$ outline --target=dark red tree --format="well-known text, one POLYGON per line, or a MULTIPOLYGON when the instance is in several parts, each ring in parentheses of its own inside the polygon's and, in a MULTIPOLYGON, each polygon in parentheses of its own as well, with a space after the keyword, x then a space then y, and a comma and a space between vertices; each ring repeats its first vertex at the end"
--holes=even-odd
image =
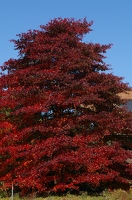
POLYGON ((83 36, 91 31, 90 27, 93 23, 89 23, 85 20, 63 19, 59 18, 51 21, 46 25, 40 27, 40 30, 29 31, 18 35, 19 39, 13 41, 15 44, 15 49, 19 51, 19 59, 9 59, 1 68, 8 73, 2 75, 0 79, 1 97, 0 110, 1 108, 0 147, 0 179, 5 185, 11 186, 12 181, 16 191, 23 191, 24 193, 35 192, 39 194, 54 192, 60 192, 86 190, 109 187, 116 183, 119 185, 128 184, 131 174, 131 165, 126 160, 131 157, 130 152, 124 148, 121 142, 115 140, 114 136, 124 134, 127 138, 132 132, 132 117, 131 113, 120 107, 124 102, 117 94, 123 92, 129 89, 127 85, 122 82, 122 78, 118 77, 106 72, 109 68, 103 60, 105 58, 104 54, 112 45, 103 45, 83 42, 83 36))

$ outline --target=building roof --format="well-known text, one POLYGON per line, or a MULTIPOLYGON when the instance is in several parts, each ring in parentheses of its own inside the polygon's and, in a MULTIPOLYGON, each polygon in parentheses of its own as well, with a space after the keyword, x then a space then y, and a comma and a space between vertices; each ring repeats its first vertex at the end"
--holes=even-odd
POLYGON ((125 93, 120 93, 119 96, 123 99, 127 100, 126 105, 125 106, 127 110, 132 112, 132 90, 130 91, 129 91, 125 93))
POLYGON ((132 90, 130 91, 129 91, 125 93, 120 93, 119 96, 123 99, 125 99, 132 100, 132 90))

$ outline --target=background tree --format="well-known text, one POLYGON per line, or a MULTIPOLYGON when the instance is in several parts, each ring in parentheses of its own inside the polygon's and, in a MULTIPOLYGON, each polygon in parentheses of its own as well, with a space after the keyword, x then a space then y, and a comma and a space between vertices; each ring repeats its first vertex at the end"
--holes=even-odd
POLYGON ((4 119, 4 126, 10 124, 10 128, 5 132, 1 131, 0 140, 0 152, 1 156, 0 169, 0 179, 10 187, 12 180, 16 191, 21 191, 25 194, 35 191, 39 194, 85 190, 96 190, 99 188, 113 187, 117 184, 122 187, 128 184, 131 174, 131 166, 125 160, 131 156, 130 152, 124 149, 121 142, 114 141, 114 135, 124 134, 129 135, 132 133, 132 115, 119 106, 125 102, 117 94, 129 90, 128 86, 122 82, 122 78, 106 73, 109 68, 103 60, 105 58, 104 54, 112 45, 103 45, 83 42, 83 36, 91 31, 90 27, 92 22, 88 23, 86 19, 76 21, 73 19, 63 19, 59 18, 51 21, 46 25, 41 26, 39 30, 30 31, 18 35, 19 39, 13 41, 15 45, 15 49, 19 51, 19 55, 18 59, 10 59, 1 67, 3 71, 8 71, 8 74, 2 75, 0 79, 0 85, 2 93, 1 109, 9 110, 8 115, 3 113, 4 119))

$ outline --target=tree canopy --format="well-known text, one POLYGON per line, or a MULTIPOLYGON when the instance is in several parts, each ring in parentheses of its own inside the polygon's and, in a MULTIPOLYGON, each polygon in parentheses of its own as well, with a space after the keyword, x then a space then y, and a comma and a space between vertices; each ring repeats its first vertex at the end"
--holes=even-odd
POLYGON ((109 67, 104 61, 106 52, 111 46, 110 44, 106 45, 102 45, 98 43, 84 42, 82 37, 90 32, 92 23, 85 20, 64 19, 58 18, 51 21, 45 25, 41 25, 39 30, 30 30, 26 33, 19 34, 17 40, 12 40, 18 53, 18 59, 9 59, 1 68, 3 72, 0 78, 1 101, 0 106, 1 123, 0 128, 0 179, 4 185, 10 188, 13 181, 15 190, 27 194, 31 192, 35 192, 39 194, 43 194, 82 190, 87 191, 94 189, 127 185, 132 174, 131 164, 127 164, 126 160, 132 156, 120 141, 114 139, 114 136, 123 134, 127 137, 132 134, 132 114, 120 106, 125 102, 118 94, 130 89, 126 84, 122 82, 122 78, 108 73, 109 67))

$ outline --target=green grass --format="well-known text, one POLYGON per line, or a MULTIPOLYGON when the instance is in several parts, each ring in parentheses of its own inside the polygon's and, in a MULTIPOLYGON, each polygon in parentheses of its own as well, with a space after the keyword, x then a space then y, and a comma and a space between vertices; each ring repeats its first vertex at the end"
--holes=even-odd
MULTIPOLYGON (((68 194, 65 196, 60 197, 56 196, 50 196, 45 198, 39 197, 41 198, 30 197, 20 198, 18 195, 14 196, 13 200, 132 200, 132 189, 129 189, 131 190, 127 192, 123 190, 119 189, 117 190, 113 190, 115 191, 109 192, 107 191, 103 192, 101 196, 89 196, 85 194, 79 195, 79 196, 68 194)), ((10 197, 4 197, 2 198, 1 196, 0 200, 12 200, 12 198, 10 197)))

